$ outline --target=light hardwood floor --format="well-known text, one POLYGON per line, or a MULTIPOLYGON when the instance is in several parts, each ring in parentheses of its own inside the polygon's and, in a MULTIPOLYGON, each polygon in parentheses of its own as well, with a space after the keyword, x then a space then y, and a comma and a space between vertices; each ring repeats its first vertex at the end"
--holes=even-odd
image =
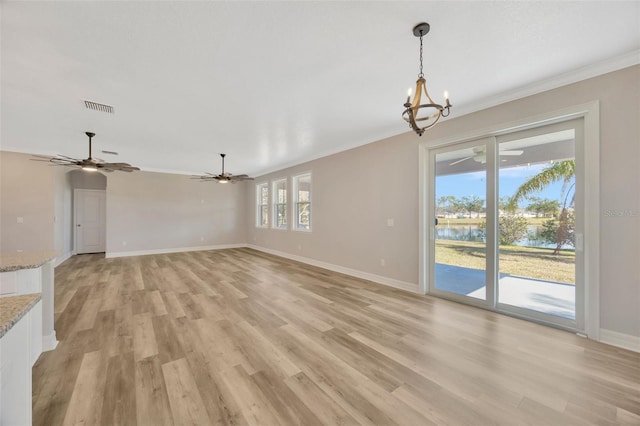
POLYGON ((34 424, 137 424, 141 425, 232 424, 274 425, 278 424, 475 425, 503 424, 507 425, 640 424, 640 354, 604 345, 558 330, 434 298, 416 295, 247 249, 234 249, 110 259, 97 255, 75 256, 56 269, 55 282, 56 331, 61 344, 53 351, 43 354, 35 366, 33 380, 34 424))

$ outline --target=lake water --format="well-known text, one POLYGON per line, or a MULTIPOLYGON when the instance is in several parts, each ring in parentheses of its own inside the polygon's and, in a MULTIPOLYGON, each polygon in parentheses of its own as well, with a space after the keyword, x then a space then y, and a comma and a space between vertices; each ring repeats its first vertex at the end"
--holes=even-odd
MULTIPOLYGON (((445 220, 441 219, 441 223, 436 228, 436 239, 461 241, 484 242, 484 238, 481 231, 477 225, 463 225, 447 226, 445 220)), ((527 225, 527 237, 515 242, 514 245, 519 246, 546 248, 555 248, 556 244, 550 244, 539 238, 539 236, 544 227, 537 225, 527 225)), ((569 245, 564 245, 562 249, 574 249, 569 245)))

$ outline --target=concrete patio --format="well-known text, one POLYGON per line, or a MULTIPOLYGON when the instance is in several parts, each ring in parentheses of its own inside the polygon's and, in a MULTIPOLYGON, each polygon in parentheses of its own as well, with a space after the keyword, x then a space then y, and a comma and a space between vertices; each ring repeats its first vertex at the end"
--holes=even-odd
MULTIPOLYGON (((524 277, 514 276, 507 274, 500 274, 498 289, 499 303, 515 306, 569 319, 575 319, 575 286, 570 284, 547 281, 524 277)), ((435 284, 437 289, 480 299, 485 299, 486 290, 485 283, 485 271, 482 270, 436 263, 435 272, 435 284)))

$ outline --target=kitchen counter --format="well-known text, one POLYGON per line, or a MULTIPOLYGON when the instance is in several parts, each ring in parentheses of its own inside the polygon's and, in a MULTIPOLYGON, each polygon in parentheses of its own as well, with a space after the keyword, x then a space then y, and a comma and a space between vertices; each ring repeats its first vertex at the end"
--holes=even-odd
POLYGON ((37 268, 57 257, 60 253, 56 251, 50 250, 48 251, 33 251, 9 253, 0 253, 0 272, 16 271, 17 270, 37 268))
POLYGON ((5 297, 0 298, 0 339, 23 317, 29 312, 31 308, 41 300, 41 296, 38 292, 37 294, 29 294, 5 297))
MULTIPOLYGON (((0 252, 0 299, 11 297, 28 295, 39 293, 41 298, 40 319, 42 323, 40 329, 41 333, 42 347, 45 352, 54 349, 58 342, 56 338, 54 326, 54 266, 55 258, 61 253, 53 250, 42 250, 38 251, 9 252, 0 252)), ((8 303, 2 300, 3 304, 8 303)))

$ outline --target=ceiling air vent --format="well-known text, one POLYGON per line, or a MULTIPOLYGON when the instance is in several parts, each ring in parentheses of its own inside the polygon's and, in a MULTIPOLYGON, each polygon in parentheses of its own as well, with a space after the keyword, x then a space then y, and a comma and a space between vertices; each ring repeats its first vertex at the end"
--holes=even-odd
POLYGON ((114 112, 114 107, 109 105, 98 103, 92 101, 84 100, 85 107, 88 109, 94 110, 111 114, 115 113, 114 112))

